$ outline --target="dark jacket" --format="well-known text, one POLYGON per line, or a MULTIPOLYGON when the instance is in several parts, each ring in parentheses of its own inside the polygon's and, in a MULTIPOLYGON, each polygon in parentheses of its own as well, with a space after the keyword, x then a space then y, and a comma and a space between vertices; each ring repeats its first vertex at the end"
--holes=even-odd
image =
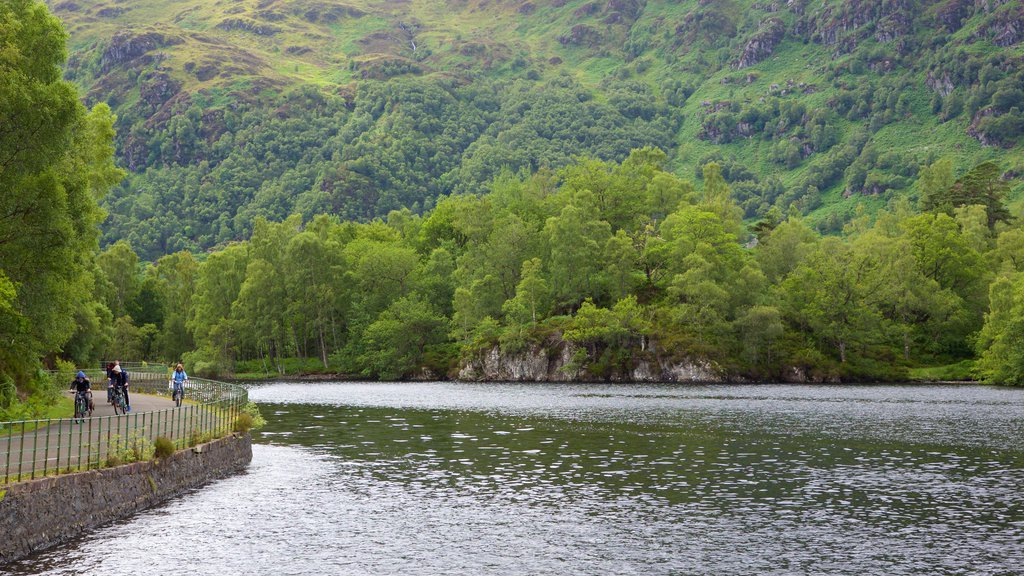
POLYGON ((78 392, 83 392, 91 390, 91 381, 87 378, 80 380, 77 378, 71 382, 70 389, 74 389, 78 392))

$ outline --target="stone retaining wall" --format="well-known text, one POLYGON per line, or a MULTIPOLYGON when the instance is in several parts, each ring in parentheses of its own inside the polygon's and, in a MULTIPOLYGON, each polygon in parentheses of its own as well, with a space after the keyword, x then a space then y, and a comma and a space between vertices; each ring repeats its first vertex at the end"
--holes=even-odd
POLYGON ((170 457, 157 461, 139 462, 116 467, 52 477, 13 484, 0 489, 0 566, 35 551, 57 544, 103 524, 129 516, 186 490, 243 470, 252 459, 251 436, 231 436, 177 452, 170 457))

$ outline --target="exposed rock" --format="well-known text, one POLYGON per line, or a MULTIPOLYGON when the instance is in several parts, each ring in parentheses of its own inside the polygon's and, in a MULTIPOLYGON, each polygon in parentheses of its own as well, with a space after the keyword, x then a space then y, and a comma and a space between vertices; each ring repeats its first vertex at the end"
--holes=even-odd
MULTIPOLYGON (((460 369, 457 379, 472 381, 541 381, 558 382, 592 380, 596 379, 629 382, 719 382, 737 379, 726 377, 713 363, 702 360, 675 360, 647 357, 640 358, 632 368, 618 371, 599 379, 576 366, 574 360, 583 349, 571 343, 554 339, 515 354, 502 354, 500 348, 496 346, 474 358, 460 369)), ((649 347, 648 354, 654 349, 649 347)))
POLYGON ((211 62, 205 62, 200 66, 196 67, 194 73, 197 79, 204 82, 217 76, 220 72, 220 68, 215 64, 211 62))
POLYGON ((468 363, 459 372, 457 379, 475 381, 571 381, 580 375, 576 370, 568 368, 576 348, 567 343, 559 350, 550 350, 538 346, 534 346, 525 351, 515 354, 504 355, 497 346, 468 363))
POLYGON ((602 35, 597 30, 590 26, 581 24, 575 26, 571 29, 570 34, 559 37, 559 42, 563 45, 588 46, 592 47, 601 43, 602 35))
POLYGON ((304 46, 288 46, 285 50, 286 53, 292 55, 300 55, 305 54, 311 51, 311 48, 304 46))
POLYGON ((911 32, 912 28, 912 18, 910 13, 902 12, 899 12, 889 15, 879 20, 875 26, 875 37, 878 42, 889 42, 900 39, 911 32))
POLYGON ((936 13, 936 20, 950 33, 955 32, 961 28, 964 20, 970 16, 972 5, 971 0, 949 0, 937 8, 936 13))
POLYGON ((574 11, 573 16, 577 18, 580 18, 596 14, 601 11, 601 6, 596 2, 591 2, 581 6, 574 11))
POLYGON ((552 65, 558 65, 563 63, 563 61, 560 57, 556 56, 549 58, 548 63, 552 65))
POLYGON ((532 14, 536 10, 536 6, 531 2, 525 2, 521 4, 517 10, 518 14, 527 15, 532 14))
POLYGON ((635 0, 608 0, 603 11, 607 13, 618 13, 627 20, 635 20, 641 12, 641 5, 635 0))
POLYGON ((356 7, 342 4, 330 4, 322 2, 307 2, 296 5, 294 12, 301 15, 305 20, 314 23, 332 23, 347 17, 358 18, 366 15, 366 12, 356 7))
POLYGON ((240 30, 253 33, 262 36, 272 36, 282 31, 281 28, 277 26, 269 24, 263 24, 252 20, 241 18, 226 18, 216 25, 216 28, 227 31, 240 30))
POLYGON ((283 13, 271 10, 265 10, 257 13, 256 16, 261 19, 273 22, 278 22, 284 20, 287 16, 283 13))
POLYGON ((75 2, 71 1, 66 1, 57 4, 53 7, 56 11, 69 12, 75 12, 80 9, 80 5, 75 2))
POLYGON ((154 31, 139 33, 134 31, 122 30, 114 35, 101 58, 100 64, 102 72, 107 72, 116 66, 120 66, 157 48, 178 44, 182 42, 181 38, 169 37, 154 31))
POLYGON ((130 10, 130 8, 120 7, 104 7, 96 12, 96 15, 103 18, 115 18, 125 13, 130 10))
POLYGON ((170 76, 163 72, 157 72, 150 75, 139 83, 140 99, 148 104, 153 112, 173 97, 181 88, 181 84, 171 79, 170 76))
POLYGON ((942 78, 936 78, 931 71, 928 71, 926 79, 926 86, 944 97, 948 96, 955 88, 947 72, 943 74, 942 78))
POLYGON ((979 35, 988 36, 995 45, 1002 47, 1009 47, 1020 43, 1024 36, 1024 6, 1018 8, 1004 11, 990 21, 979 31, 979 35))
POLYGON ((785 25, 781 19, 773 17, 764 21, 757 32, 749 39, 735 66, 739 69, 750 67, 768 58, 785 36, 785 25))

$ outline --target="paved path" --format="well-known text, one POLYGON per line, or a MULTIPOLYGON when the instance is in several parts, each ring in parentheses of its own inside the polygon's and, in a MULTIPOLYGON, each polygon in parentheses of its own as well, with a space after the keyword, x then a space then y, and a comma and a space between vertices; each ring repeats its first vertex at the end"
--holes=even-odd
MULTIPOLYGON (((129 398, 131 402, 132 413, 147 412, 167 409, 175 407, 171 398, 152 395, 133 391, 129 386, 129 398)), ((113 406, 106 402, 106 390, 102 388, 93 390, 93 398, 95 409, 92 415, 94 417, 109 416, 115 416, 113 406)), ((73 399, 75 394, 69 390, 66 395, 73 399)))
POLYGON ((195 428, 201 428, 212 417, 209 411, 189 404, 177 409, 170 398, 133 391, 129 388, 132 410, 129 414, 115 416, 112 406, 106 403, 106 390, 93 390, 95 408, 92 417, 79 420, 67 419, 54 420, 47 426, 22 434, 19 429, 0 429, 0 484, 7 479, 26 478, 34 468, 37 477, 42 475, 44 470, 90 467, 98 467, 106 461, 107 447, 113 441, 139 435, 151 441, 158 436, 164 436, 180 442, 179 448, 195 428))

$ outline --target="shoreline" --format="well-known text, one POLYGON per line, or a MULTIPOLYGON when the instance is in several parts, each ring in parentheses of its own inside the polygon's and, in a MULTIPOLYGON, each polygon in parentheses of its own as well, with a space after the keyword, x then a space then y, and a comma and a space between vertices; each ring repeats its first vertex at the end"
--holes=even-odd
POLYGON ((881 381, 839 382, 787 382, 768 380, 730 380, 671 382, 667 381, 587 380, 556 381, 552 380, 509 380, 505 379, 483 380, 462 380, 455 378, 415 378, 396 380, 382 380, 366 378, 345 374, 301 373, 255 378, 245 377, 241 378, 225 377, 228 381, 241 384, 263 384, 277 382, 311 383, 320 382, 404 383, 433 382, 481 383, 560 384, 619 384, 623 385, 646 384, 709 385, 766 385, 842 386, 929 385, 968 385, 993 386, 1014 388, 1010 385, 990 384, 977 380, 903 380, 881 381))

